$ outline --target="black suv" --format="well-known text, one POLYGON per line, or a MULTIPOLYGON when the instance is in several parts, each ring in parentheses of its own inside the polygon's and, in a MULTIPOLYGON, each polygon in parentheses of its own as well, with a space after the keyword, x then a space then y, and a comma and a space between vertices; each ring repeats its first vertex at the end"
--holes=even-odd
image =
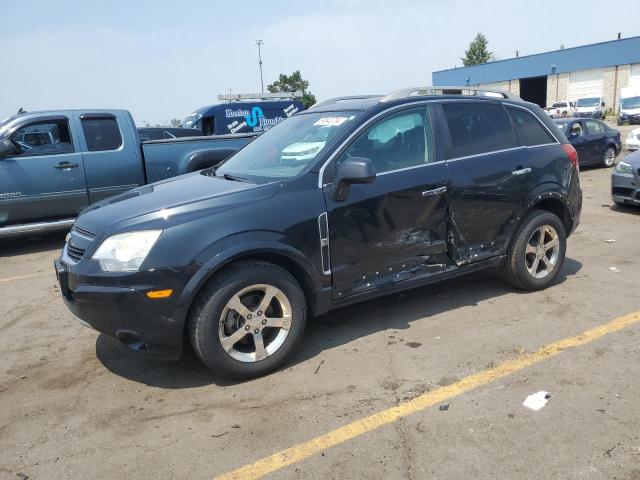
POLYGON ((306 320, 338 307, 487 268, 498 268, 516 288, 534 290, 550 286, 563 264, 567 236, 578 226, 581 202, 576 151, 541 108, 504 92, 491 92, 465 87, 427 87, 398 91, 386 96, 344 97, 323 102, 274 126, 219 166, 139 188, 90 207, 78 217, 56 266, 62 294, 69 309, 84 323, 151 357, 179 358, 185 335, 206 366, 228 377, 247 378, 270 371, 282 364, 301 341, 306 320))

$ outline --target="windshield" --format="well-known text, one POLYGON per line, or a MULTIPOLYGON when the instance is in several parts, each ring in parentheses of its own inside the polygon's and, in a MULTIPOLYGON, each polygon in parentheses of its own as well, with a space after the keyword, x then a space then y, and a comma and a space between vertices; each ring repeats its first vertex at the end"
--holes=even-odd
POLYGON ((268 130, 235 154, 221 165, 214 173, 218 176, 228 174, 234 176, 247 178, 253 181, 281 179, 293 177, 305 169, 325 147, 327 141, 346 128, 357 116, 357 112, 344 111, 342 112, 310 113, 293 116, 281 122, 268 130), (307 143, 314 142, 313 148, 297 149, 293 146, 302 142, 307 143))
POLYGON ((623 109, 627 109, 640 108, 640 96, 636 96, 632 97, 629 97, 621 99, 621 108, 623 109))
POLYGON ((199 122, 201 118, 201 114, 197 113, 194 112, 194 113, 187 117, 183 120, 182 127, 187 128, 197 128, 201 127, 199 122))
POLYGON ((14 120, 20 116, 21 115, 14 115, 12 116, 7 118, 1 121, 0 122, 0 137, 3 137, 6 132, 6 128, 10 122, 11 123, 14 120))
POLYGON ((594 98, 582 98, 577 100, 576 105, 578 107, 594 107, 599 106, 600 102, 600 98, 596 97, 592 97, 594 98))

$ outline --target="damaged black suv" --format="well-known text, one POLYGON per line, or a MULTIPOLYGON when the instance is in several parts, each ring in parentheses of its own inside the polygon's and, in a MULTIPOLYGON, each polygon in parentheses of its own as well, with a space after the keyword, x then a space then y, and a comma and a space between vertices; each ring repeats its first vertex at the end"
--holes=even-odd
POLYGON ((69 309, 85 324, 150 357, 179 358, 185 335, 204 364, 222 375, 245 379, 270 371, 282 364, 301 341, 306 319, 342 306, 486 268, 499 268, 507 280, 519 289, 536 290, 550 285, 562 267, 568 235, 577 227, 582 204, 576 152, 542 109, 507 93, 459 87, 428 87, 398 91, 386 96, 343 97, 323 102, 276 125, 219 166, 139 188, 90 207, 78 217, 56 266, 62 294, 69 309))

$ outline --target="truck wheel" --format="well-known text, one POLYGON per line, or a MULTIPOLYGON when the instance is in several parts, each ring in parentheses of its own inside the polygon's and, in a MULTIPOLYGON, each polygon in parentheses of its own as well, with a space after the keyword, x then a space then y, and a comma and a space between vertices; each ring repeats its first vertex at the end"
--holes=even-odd
POLYGON ((306 321, 306 304, 304 293, 294 277, 285 270, 271 263, 259 261, 242 261, 233 264, 208 285, 196 300, 188 321, 189 337, 194 350, 206 366, 216 373, 229 378, 246 379, 264 374, 277 368, 289 357, 302 338, 306 321))
POLYGON ((567 116, 567 112, 565 111, 564 113, 563 111, 561 117, 564 118, 568 117, 567 116))
POLYGON ((606 167, 611 167, 614 165, 616 156, 616 151, 614 147, 610 146, 608 146, 604 152, 604 156, 602 162, 605 168, 606 167))
POLYGON ((516 233, 508 250, 508 254, 502 272, 504 278, 515 287, 524 290, 537 290, 545 288, 551 284, 561 269, 565 258, 566 242, 566 235, 564 226, 558 217, 552 213, 534 209, 524 220, 516 233))

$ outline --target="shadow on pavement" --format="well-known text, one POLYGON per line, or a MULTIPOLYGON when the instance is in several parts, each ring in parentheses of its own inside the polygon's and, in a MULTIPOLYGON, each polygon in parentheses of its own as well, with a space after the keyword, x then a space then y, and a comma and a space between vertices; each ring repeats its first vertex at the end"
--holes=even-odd
MULTIPOLYGON (((410 328, 410 323, 418 320, 428 322, 430 317, 466 306, 473 306, 485 300, 519 292, 524 300, 527 293, 517 291, 490 272, 480 272, 474 274, 341 308, 308 321, 303 341, 296 353, 282 368, 287 368, 313 358, 323 351, 346 344, 356 339, 389 329, 405 330, 410 328)), ((219 378, 209 371, 185 343, 184 356, 178 362, 159 362, 141 358, 135 354, 124 351, 115 341, 101 334, 96 343, 97 356, 106 368, 117 375, 134 381, 161 388, 174 389, 191 388, 213 384, 224 386, 244 383, 219 378)), ((559 285, 581 270, 582 263, 566 257, 563 268, 554 283, 559 285)))
POLYGON ((613 212, 634 215, 640 215, 640 206, 626 205, 619 205, 615 204, 610 207, 610 208, 613 212))
POLYGON ((0 240, 0 257, 10 257, 53 250, 61 250, 64 246, 67 230, 52 233, 27 236, 14 237, 0 240))

